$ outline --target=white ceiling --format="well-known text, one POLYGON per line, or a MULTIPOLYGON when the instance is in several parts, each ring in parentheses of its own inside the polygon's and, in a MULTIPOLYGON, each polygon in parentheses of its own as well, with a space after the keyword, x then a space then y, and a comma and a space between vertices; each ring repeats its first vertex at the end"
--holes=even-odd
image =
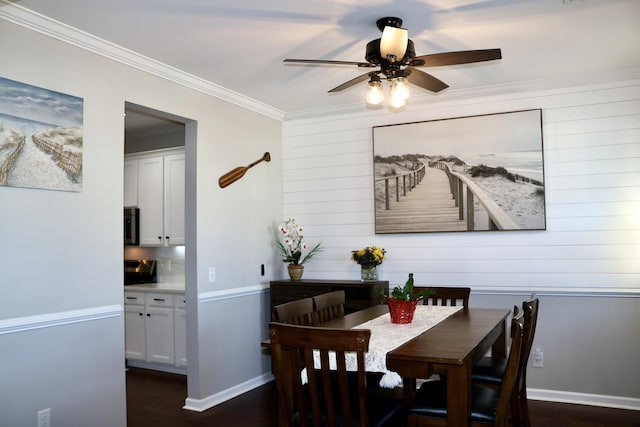
POLYGON ((364 109, 365 82, 337 94, 327 94, 328 90, 367 71, 350 66, 301 66, 281 63, 284 58, 297 58, 363 61, 366 42, 381 36, 374 22, 384 16, 397 16, 403 19, 418 55, 459 50, 501 48, 504 59, 485 63, 421 69, 448 83, 450 88, 436 95, 414 86, 411 97, 420 100, 448 96, 456 91, 536 81, 582 81, 624 70, 640 69, 640 0, 303 0, 91 0, 0 0, 28 9, 242 95, 287 114, 312 109, 326 110, 352 104, 364 109))

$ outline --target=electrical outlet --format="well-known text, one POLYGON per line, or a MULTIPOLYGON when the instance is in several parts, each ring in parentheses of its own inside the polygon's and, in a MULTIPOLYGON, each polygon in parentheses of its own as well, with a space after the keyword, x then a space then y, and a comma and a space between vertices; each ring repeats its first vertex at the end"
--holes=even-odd
POLYGON ((209 282, 211 283, 215 283, 216 279, 216 271, 215 267, 209 267, 209 282))
POLYGON ((51 427, 51 410, 52 409, 48 408, 47 409, 43 409, 38 411, 37 416, 37 427, 51 427))
POLYGON ((540 348, 536 348, 533 353, 533 357, 532 366, 542 368, 543 366, 543 352, 540 348))

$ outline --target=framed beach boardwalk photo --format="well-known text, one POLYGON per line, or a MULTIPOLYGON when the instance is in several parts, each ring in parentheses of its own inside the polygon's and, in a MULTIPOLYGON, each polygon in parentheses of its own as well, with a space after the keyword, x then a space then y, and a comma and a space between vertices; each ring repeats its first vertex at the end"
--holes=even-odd
POLYGON ((81 192, 82 190, 83 150, 83 99, 0 77, 0 186, 81 192))
POLYGON ((527 110, 373 127, 375 234, 483 231, 546 230, 542 118, 542 110, 527 110))

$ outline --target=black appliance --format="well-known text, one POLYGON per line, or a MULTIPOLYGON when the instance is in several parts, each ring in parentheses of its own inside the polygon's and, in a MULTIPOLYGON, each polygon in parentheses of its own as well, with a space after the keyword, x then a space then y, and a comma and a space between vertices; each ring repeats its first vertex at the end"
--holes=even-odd
POLYGON ((139 208, 131 207, 124 207, 124 245, 139 245, 139 240, 140 234, 139 230, 140 218, 140 213, 139 208))
POLYGON ((147 283, 157 283, 156 270, 156 260, 141 259, 143 260, 124 260, 124 285, 131 285, 147 283))

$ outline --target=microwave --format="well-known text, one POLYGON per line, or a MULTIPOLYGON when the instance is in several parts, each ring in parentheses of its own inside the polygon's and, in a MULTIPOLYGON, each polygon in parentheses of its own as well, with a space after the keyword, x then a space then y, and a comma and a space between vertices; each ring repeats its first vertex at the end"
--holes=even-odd
POLYGON ((140 231, 139 233, 140 217, 140 213, 139 208, 131 207, 124 207, 124 245, 139 245, 140 231))

